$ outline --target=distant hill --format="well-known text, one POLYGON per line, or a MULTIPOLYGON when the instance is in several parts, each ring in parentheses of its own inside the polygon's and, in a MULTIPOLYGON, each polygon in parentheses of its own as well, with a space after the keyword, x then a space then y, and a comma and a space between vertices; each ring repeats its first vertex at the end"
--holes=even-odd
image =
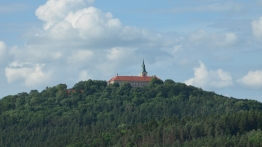
POLYGON ((132 88, 129 83, 107 85, 106 81, 92 80, 77 82, 72 89, 68 90, 67 85, 61 84, 54 87, 48 87, 42 91, 32 90, 28 93, 20 93, 16 95, 3 97, 0 101, 0 146, 7 147, 16 147, 20 146, 33 147, 89 147, 126 146, 130 147, 135 146, 141 147, 164 146, 168 147, 173 146, 215 146, 219 147, 224 146, 262 146, 262 104, 254 100, 246 100, 226 97, 212 92, 208 92, 196 87, 186 85, 182 83, 177 83, 172 80, 168 80, 162 81, 154 78, 147 87, 140 87, 132 88))

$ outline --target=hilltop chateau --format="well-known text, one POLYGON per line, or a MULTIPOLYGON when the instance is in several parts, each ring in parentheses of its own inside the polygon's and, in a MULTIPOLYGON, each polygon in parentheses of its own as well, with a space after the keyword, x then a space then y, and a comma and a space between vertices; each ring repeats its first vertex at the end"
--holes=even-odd
POLYGON ((124 82, 126 82, 130 83, 132 87, 138 87, 147 86, 152 78, 155 77, 158 79, 160 79, 155 76, 148 76, 148 74, 145 67, 144 60, 143 60, 141 73, 140 74, 139 76, 119 76, 118 73, 115 77, 111 78, 108 82, 108 86, 110 84, 112 84, 116 82, 120 84, 124 82))

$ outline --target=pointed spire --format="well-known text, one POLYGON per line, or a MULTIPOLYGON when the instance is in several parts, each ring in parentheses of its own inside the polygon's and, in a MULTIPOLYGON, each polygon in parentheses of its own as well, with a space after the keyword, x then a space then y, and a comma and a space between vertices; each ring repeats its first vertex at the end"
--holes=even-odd
POLYGON ((146 72, 145 63, 144 65, 144 60, 143 58, 142 68, 142 72, 146 72))
POLYGON ((143 76, 147 76, 147 73, 144 62, 144 58, 143 60, 141 74, 139 75, 143 76))

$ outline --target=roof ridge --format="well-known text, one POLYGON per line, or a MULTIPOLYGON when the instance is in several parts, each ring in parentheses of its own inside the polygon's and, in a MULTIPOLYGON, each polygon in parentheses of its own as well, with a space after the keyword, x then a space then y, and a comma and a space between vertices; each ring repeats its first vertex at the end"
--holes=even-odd
POLYGON ((152 76, 144 76, 146 77, 140 76, 116 76, 112 78, 107 82, 116 81, 139 81, 148 82, 154 77, 152 76))

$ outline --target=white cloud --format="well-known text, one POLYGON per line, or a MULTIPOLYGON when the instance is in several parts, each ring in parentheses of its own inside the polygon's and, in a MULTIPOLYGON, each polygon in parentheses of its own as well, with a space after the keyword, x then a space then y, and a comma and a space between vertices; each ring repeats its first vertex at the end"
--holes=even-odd
POLYGON ((232 79, 230 73, 226 72, 221 69, 215 70, 216 71, 211 70, 208 70, 204 64, 200 61, 200 67, 194 68, 194 77, 187 80, 184 82, 188 85, 192 85, 209 89, 212 88, 223 88, 234 85, 233 84, 232 79))
POLYGON ((6 46, 4 42, 2 41, 0 41, 0 63, 4 61, 4 59, 6 56, 6 46))
POLYGON ((175 55, 178 51, 182 50, 183 45, 178 45, 174 46, 174 47, 171 52, 172 55, 175 55))
POLYGON ((27 45, 22 47, 16 46, 10 47, 9 52, 10 57, 13 57, 13 60, 16 61, 22 62, 41 63, 52 62, 56 61, 63 60, 63 57, 70 52, 67 52, 67 49, 61 50, 62 47, 56 47, 58 46, 54 43, 50 42, 51 43, 46 42, 42 44, 39 44, 35 45, 32 43, 31 45, 27 45))
POLYGON ((108 38, 114 36, 114 34, 122 28, 122 24, 118 19, 114 18, 111 13, 104 13, 100 10, 94 7, 85 7, 92 3, 92 1, 78 0, 66 0, 62 1, 50 0, 47 3, 41 6, 36 10, 36 14, 40 20, 45 22, 44 26, 44 30, 50 30, 50 34, 51 36, 59 39, 73 35, 76 37, 85 39, 108 38), (77 33, 72 35, 72 32, 77 33))
MULTIPOLYGON (((120 47, 117 47, 107 50, 105 54, 101 54, 101 56, 99 56, 101 62, 97 63, 96 70, 99 71, 105 75, 113 75, 118 71, 118 72, 122 71, 118 68, 121 67, 125 67, 125 70, 127 65, 127 64, 132 62, 132 61, 136 60, 138 56, 134 53, 136 49, 120 47)), ((142 61, 142 58, 141 59, 142 61)))
POLYGON ((258 88, 262 88, 262 70, 258 70, 254 71, 249 71, 248 74, 237 80, 238 83, 239 81, 239 83, 251 88, 258 89, 258 88))
POLYGON ((14 62, 9 65, 10 66, 5 68, 5 75, 7 79, 8 83, 17 82, 23 82, 21 83, 28 87, 33 87, 46 82, 50 79, 51 75, 51 71, 45 72, 43 70, 44 65, 28 63, 22 63, 14 62))
POLYGON ((92 38, 107 38, 111 37, 116 33, 122 28, 122 24, 121 23, 118 19, 114 18, 112 14, 110 13, 104 13, 100 10, 96 8, 92 7, 88 7, 90 8, 85 8, 74 13, 70 12, 65 19, 67 21, 71 23, 73 27, 79 30, 81 30, 80 35, 82 38, 86 39, 91 37, 92 38))
POLYGON ((10 61, 17 61, 23 63, 32 63, 31 67, 29 68, 23 66, 19 68, 13 68, 7 67, 5 71, 12 75, 6 75, 9 82, 19 81, 25 83, 29 77, 22 73, 34 72, 35 66, 44 64, 47 72, 44 72, 43 67, 41 71, 44 74, 48 74, 49 69, 52 68, 52 74, 57 81, 61 82, 61 80, 68 79, 75 82, 74 78, 83 80, 88 77, 93 77, 93 78, 115 74, 116 70, 119 71, 119 67, 123 67, 136 59, 135 51, 136 47, 141 49, 146 48, 175 47, 174 42, 170 41, 169 37, 165 38, 159 34, 155 32, 130 26, 123 25, 119 19, 113 17, 111 13, 107 12, 105 13, 98 9, 92 6, 90 6, 92 1, 87 2, 86 0, 65 0, 61 1, 53 0, 48 0, 46 3, 38 8, 35 13, 38 18, 43 21, 43 29, 33 29, 27 32, 24 36, 28 42, 23 46, 17 46, 11 47, 9 53, 10 57, 10 61), (79 76, 76 72, 81 74, 79 76))
POLYGON ((234 45, 236 43, 237 39, 236 35, 235 34, 230 32, 231 33, 226 33, 221 35, 213 34, 212 34, 211 38, 212 36, 212 40, 213 40, 215 45, 220 46, 227 46, 234 45))
POLYGON ((95 54, 91 51, 87 50, 81 50, 77 51, 67 58, 67 62, 70 64, 75 65, 80 64, 80 65, 85 63, 91 60, 92 60, 92 59, 94 55, 95 54))
POLYGON ((208 38, 208 35, 206 31, 204 30, 198 30, 192 33, 190 33, 188 37, 189 41, 194 42, 198 42, 204 40, 208 38))
MULTIPOLYGON (((141 59, 145 56, 151 58, 151 62, 155 62, 155 60, 161 59, 161 63, 158 67, 162 67, 162 63, 167 65, 172 66, 173 62, 190 62, 186 60, 177 61, 181 59, 172 60, 170 64, 164 63, 167 59, 163 61, 162 59, 168 58, 170 60, 170 54, 175 57, 178 57, 177 53, 188 47, 188 44, 197 44, 211 46, 225 46, 233 44, 237 41, 236 35, 232 33, 216 34, 209 33, 204 30, 200 30, 188 35, 187 40, 183 39, 177 40, 173 35, 167 35, 144 29, 123 25, 119 19, 115 18, 111 13, 102 11, 92 6, 92 1, 80 0, 48 0, 46 3, 38 8, 35 13, 38 18, 43 22, 43 29, 33 30, 24 35, 28 43, 22 47, 14 47, 10 48, 9 55, 13 56, 13 61, 18 61, 22 64, 14 67, 10 66, 6 67, 6 76, 9 83, 19 81, 28 86, 45 83, 50 79, 50 75, 54 76, 56 81, 68 79, 75 82, 75 79, 82 80, 86 80, 91 77, 94 78, 110 76, 122 71, 118 68, 124 67, 127 68, 127 65, 141 59), (54 70, 50 70, 51 66, 54 70)), ((213 87, 225 87, 225 72, 219 70, 214 72, 210 72, 208 77, 216 80, 212 81, 213 87)))
POLYGON ((259 20, 255 20, 251 22, 253 23, 251 23, 254 36, 260 38, 258 37, 262 37, 262 18, 261 16, 259 20))
POLYGON ((108 60, 112 61, 116 61, 123 60, 133 55, 135 50, 136 49, 131 49, 127 48, 115 47, 117 48, 113 48, 109 50, 108 51, 108 52, 106 56, 108 60))
POLYGON ((91 2, 93 1, 77 0, 48 0, 46 3, 38 8, 35 13, 37 17, 45 22, 44 29, 46 30, 56 22, 64 19, 64 18, 70 11, 74 11, 84 7, 87 5, 93 3, 91 2), (90 1, 91 3, 89 3, 90 1))
POLYGON ((235 34, 233 33, 226 33, 225 44, 232 44, 236 42, 237 40, 237 38, 235 34))
POLYGON ((48 0, 47 3, 41 6, 36 10, 36 14, 40 20, 44 21, 44 30, 31 33, 27 33, 27 38, 31 43, 31 45, 42 45, 46 42, 51 45, 56 45, 65 46, 65 48, 79 48, 81 45, 81 48, 101 48, 105 49, 122 46, 127 46, 132 47, 136 46, 147 47, 156 47, 170 45, 174 45, 174 41, 169 41, 173 39, 166 38, 152 31, 147 30, 129 26, 124 26, 119 19, 113 17, 111 13, 107 12, 105 13, 98 9, 92 6, 84 0, 66 0, 62 1, 48 0))

